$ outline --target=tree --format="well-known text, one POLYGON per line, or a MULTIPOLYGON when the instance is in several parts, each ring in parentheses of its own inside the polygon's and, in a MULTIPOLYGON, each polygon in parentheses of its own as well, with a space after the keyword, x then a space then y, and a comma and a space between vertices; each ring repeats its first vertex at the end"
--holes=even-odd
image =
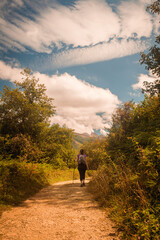
POLYGON ((61 127, 57 124, 50 125, 49 118, 55 114, 55 108, 52 103, 53 99, 48 97, 46 94, 46 89, 43 84, 39 84, 39 80, 32 76, 30 69, 24 69, 22 81, 15 81, 15 88, 12 89, 6 86, 1 94, 0 103, 0 152, 1 158, 6 160, 13 159, 20 161, 47 163, 52 164, 54 167, 69 166, 73 165, 74 153, 72 145, 73 130, 69 129, 65 126, 61 127))
POLYGON ((152 3, 152 4, 147 7, 147 9, 150 9, 152 13, 156 13, 160 14, 160 1, 158 0, 156 0, 156 1, 152 3))
POLYGON ((128 153, 128 149, 130 149, 131 153, 133 149, 132 143, 128 137, 130 137, 132 134, 133 129, 131 123, 132 116, 132 112, 134 107, 134 103, 130 102, 126 102, 120 107, 116 109, 116 111, 112 116, 112 125, 110 129, 108 129, 108 135, 106 139, 107 144, 106 145, 106 149, 108 153, 109 151, 110 156, 116 159, 119 154, 120 151, 124 153, 128 153))
POLYGON ((18 134, 23 134, 31 136, 35 140, 37 141, 43 126, 49 124, 49 118, 54 115, 55 109, 52 103, 53 99, 49 98, 46 94, 46 87, 42 84, 38 84, 39 80, 32 76, 30 69, 25 68, 22 74, 24 76, 22 81, 15 81, 15 87, 12 91, 10 87, 5 86, 3 92, 1 92, 0 105, 0 134, 3 135, 9 134, 11 136, 15 136, 18 134))
MULTIPOLYGON (((156 94, 159 95, 160 93, 160 46, 159 48, 160 40, 160 36, 159 34, 156 38, 155 45, 149 49, 149 53, 147 54, 146 54, 143 52, 141 52, 141 56, 140 63, 142 64, 146 64, 146 69, 151 71, 157 78, 155 82, 149 83, 146 80, 144 83, 144 87, 142 90, 143 93, 148 93, 152 96, 156 94)), ((147 9, 151 10, 152 13, 157 13, 159 16, 160 12, 160 1, 158 0, 152 4, 147 7, 147 9)))
POLYGON ((40 145, 39 145, 41 149, 44 153, 44 156, 47 160, 47 162, 55 166, 57 166, 64 165, 64 164, 70 167, 72 164, 73 166, 73 160, 75 156, 75 152, 73 149, 72 143, 73 141, 73 130, 66 127, 65 126, 61 127, 60 128, 59 124, 54 124, 50 127, 45 129, 45 131, 42 135, 40 145))
POLYGON ((85 152, 87 156, 87 162, 90 170, 97 170, 98 168, 99 167, 103 165, 106 160, 108 156, 105 149, 105 138, 99 139, 92 138, 89 142, 84 142, 82 146, 83 149, 85 149, 85 152))

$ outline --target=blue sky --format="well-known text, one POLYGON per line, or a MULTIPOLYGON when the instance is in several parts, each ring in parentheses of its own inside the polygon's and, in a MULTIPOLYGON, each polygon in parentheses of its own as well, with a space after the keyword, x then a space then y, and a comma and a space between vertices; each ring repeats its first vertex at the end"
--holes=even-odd
POLYGON ((118 0, 114 1, 108 0, 33 0, 1 0, 0 7, 0 88, 7 84, 13 87, 13 81, 17 79, 21 79, 20 73, 25 67, 29 67, 40 81, 46 85, 48 95, 54 98, 54 104, 57 110, 55 115, 51 121, 53 123, 64 124, 69 127, 80 133, 86 132, 90 134, 95 131, 105 134, 105 128, 109 126, 112 114, 115 110, 117 106, 125 101, 133 100, 136 102, 143 100, 143 96, 140 91, 143 81, 152 81, 156 78, 139 63, 140 51, 147 51, 153 44, 155 37, 158 33, 159 29, 159 18, 146 11, 146 6, 152 2, 149 0, 118 0))

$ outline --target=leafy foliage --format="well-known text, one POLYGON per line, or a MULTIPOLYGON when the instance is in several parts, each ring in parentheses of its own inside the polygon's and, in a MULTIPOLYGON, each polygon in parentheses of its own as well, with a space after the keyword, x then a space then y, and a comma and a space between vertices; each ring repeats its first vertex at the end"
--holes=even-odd
POLYGON ((47 97, 46 92, 45 94, 46 89, 44 85, 38 84, 38 80, 32 77, 30 70, 25 69, 23 73, 24 77, 25 77, 22 82, 15 81, 17 88, 11 90, 11 88, 5 86, 0 99, 0 114, 1 130, 1 134, 4 135, 8 134, 14 136, 21 133, 21 134, 30 135, 34 140, 38 139, 40 133, 44 124, 45 126, 48 122, 49 117, 53 116, 55 112, 54 108, 52 104, 52 99, 47 97))
POLYGON ((106 160, 107 156, 107 154, 105 150, 105 143, 104 139, 93 139, 92 141, 86 142, 82 145, 82 148, 85 149, 85 152, 87 156, 87 160, 88 166, 90 170, 97 170, 99 166, 103 165, 105 160, 106 160))
POLYGON ((42 137, 41 135, 41 142, 39 145, 42 150, 43 151, 45 156, 46 162, 51 164, 55 166, 56 167, 60 167, 65 166, 72 167, 73 163, 73 159, 75 158, 75 152, 72 145, 73 137, 73 130, 69 129, 65 126, 61 127, 57 124, 53 124, 50 128, 46 129, 45 134, 44 132, 42 137))
MULTIPOLYGON (((103 206, 110 206, 110 215, 116 222, 121 233, 121 239, 127 239, 134 240, 138 239, 143 240, 159 240, 160 232, 160 203, 159 205, 160 196, 160 112, 160 50, 159 46, 160 42, 160 36, 157 36, 155 45, 150 49, 148 54, 142 53, 141 54, 140 64, 145 64, 147 69, 151 71, 158 79, 152 83, 145 82, 142 91, 143 93, 147 93, 143 101, 139 104, 135 104, 131 102, 125 103, 116 111, 112 118, 112 127, 108 129, 109 133, 105 140, 105 144, 106 158, 102 167, 98 171, 90 185, 90 189, 103 206)), ((156 13, 160 14, 160 1, 156 1, 146 9, 150 9, 152 13, 156 13)), ((101 147, 104 152, 104 146, 101 147)))
MULTIPOLYGON (((140 62, 141 64, 145 64, 147 70, 151 70, 152 74, 153 74, 158 78, 152 83, 144 82, 144 87, 142 90, 143 93, 149 93, 151 96, 156 94, 159 95, 160 93, 160 46, 159 48, 160 40, 160 36, 159 34, 156 38, 155 45, 152 47, 150 49, 148 54, 146 54, 143 52, 141 52, 141 57, 140 62)), ((147 9, 151 10, 152 13, 157 13, 159 16, 160 12, 160 1, 158 0, 157 0, 147 7, 147 9)))
POLYGON ((150 5, 146 8, 149 9, 150 9, 152 13, 156 13, 160 14, 160 4, 159 0, 154 1, 151 5, 150 5))
MULTIPOLYGON (((75 152, 72 145, 73 139, 73 130, 69 129, 65 126, 61 127, 57 124, 50 125, 50 117, 53 117, 55 113, 55 108, 53 105, 53 100, 46 95, 46 89, 43 84, 39 84, 39 80, 34 77, 29 69, 25 69, 23 73, 23 77, 22 81, 15 81, 15 88, 12 89, 6 86, 1 94, 0 103, 0 204, 16 204, 30 196, 46 185, 59 180, 67 180, 71 179, 73 175, 73 171, 68 169, 74 165, 75 152)), ((75 177, 78 177, 78 171, 76 171, 75 177)))
MULTIPOLYGON (((3 162, 5 161, 0 161, 0 204, 8 204, 12 205, 20 203, 22 201, 30 196, 34 194, 38 191, 43 187, 49 184, 53 184, 55 182, 69 180, 71 180, 73 176, 73 172, 72 169, 58 170, 53 169, 52 165, 47 164, 43 164, 20 162, 15 161, 11 160, 13 161, 3 162)), ((78 171, 76 171, 74 175, 75 179, 79 178, 78 177, 78 171)), ((0 211, 1 213, 1 209, 0 207, 0 211)))
POLYGON ((106 151, 106 157, 103 161, 104 165, 100 168, 91 183, 90 188, 102 205, 109 206, 111 207, 111 216, 117 223, 123 239, 143 239, 147 240, 154 239, 159 239, 160 232, 159 227, 160 217, 160 207, 159 203, 160 195, 160 115, 160 102, 158 96, 146 96, 143 102, 136 105, 130 102, 125 104, 120 108, 116 112, 113 116, 113 124, 108 135, 105 139, 105 144, 101 146, 101 150, 106 151))
POLYGON ((20 161, 44 163, 49 163, 56 168, 68 166, 68 167, 72 166, 75 153, 72 146, 73 131, 65 126, 61 127, 57 124, 50 125, 50 118, 55 114, 55 108, 53 105, 53 100, 46 95, 46 89, 43 84, 39 84, 39 80, 32 76, 30 69, 24 69, 22 81, 15 81, 15 88, 12 89, 6 86, 1 94, 0 103, 0 153, 1 159, 5 161, 13 159, 20 161))

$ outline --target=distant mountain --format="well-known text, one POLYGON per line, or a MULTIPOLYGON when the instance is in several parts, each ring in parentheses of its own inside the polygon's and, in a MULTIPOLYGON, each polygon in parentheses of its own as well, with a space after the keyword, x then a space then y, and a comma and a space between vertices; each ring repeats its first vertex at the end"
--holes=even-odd
POLYGON ((103 135, 97 135, 96 133, 92 133, 90 136, 88 133, 78 134, 80 133, 74 133, 73 141, 73 145, 75 149, 79 149, 84 142, 88 142, 94 139, 100 139, 104 137, 103 135))

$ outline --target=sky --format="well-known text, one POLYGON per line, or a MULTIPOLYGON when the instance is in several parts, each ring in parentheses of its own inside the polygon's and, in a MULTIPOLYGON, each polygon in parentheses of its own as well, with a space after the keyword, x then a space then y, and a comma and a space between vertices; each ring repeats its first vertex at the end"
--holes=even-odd
POLYGON ((39 82, 45 84, 48 96, 54 98, 54 106, 56 106, 56 113, 50 123, 57 123, 73 129, 78 133, 93 133, 106 134, 106 130, 110 125, 112 115, 117 107, 127 101, 139 102, 143 100, 143 96, 141 90, 144 81, 154 81, 156 77, 146 70, 144 65, 140 65, 140 52, 147 52, 154 43, 156 37, 159 33, 159 21, 158 17, 146 11, 146 6, 153 1, 150 0, 58 0, 0 0, 0 90, 3 90, 4 84, 14 88, 13 81, 21 79, 21 73, 25 67, 29 67, 36 78, 39 78, 39 82))

